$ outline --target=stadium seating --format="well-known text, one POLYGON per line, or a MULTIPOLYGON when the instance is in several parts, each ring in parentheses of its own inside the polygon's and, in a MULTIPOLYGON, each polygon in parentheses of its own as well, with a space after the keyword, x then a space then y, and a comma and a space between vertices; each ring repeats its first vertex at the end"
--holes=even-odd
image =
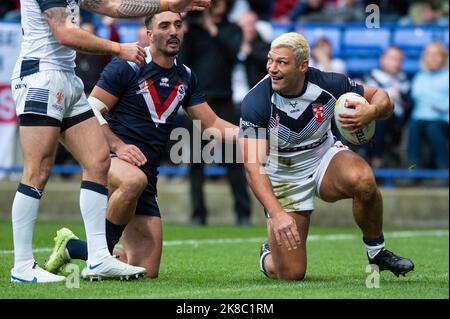
POLYGON ((366 56, 378 57, 390 44, 390 40, 391 34, 389 29, 368 29, 364 27, 350 27, 345 29, 342 39, 342 43, 344 54, 348 56, 366 56))
POLYGON ((425 46, 429 43, 434 39, 433 28, 422 28, 398 27, 393 32, 392 44, 399 47, 405 51, 406 56, 413 57, 419 57, 425 46))
POLYGON ((342 53, 341 50, 341 40, 342 32, 340 27, 332 25, 317 25, 296 25, 295 31, 305 36, 305 37, 312 46, 317 40, 321 38, 325 38, 329 40, 332 46, 333 56, 340 57, 342 53))

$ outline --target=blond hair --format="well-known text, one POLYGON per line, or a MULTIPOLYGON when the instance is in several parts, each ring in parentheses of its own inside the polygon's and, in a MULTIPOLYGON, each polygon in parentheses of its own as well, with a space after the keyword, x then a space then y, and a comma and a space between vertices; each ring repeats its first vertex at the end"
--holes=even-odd
POLYGON ((449 53, 447 47, 442 43, 438 41, 431 41, 425 48, 422 53, 421 60, 421 69, 426 70, 428 70, 428 67, 425 61, 425 53, 428 47, 433 46, 437 46, 440 51, 443 58, 443 63, 442 67, 450 65, 449 64, 449 53))
POLYGON ((273 41, 271 45, 271 49, 282 48, 282 47, 289 48, 292 50, 295 57, 297 66, 299 66, 304 60, 309 60, 310 52, 310 47, 305 37, 295 32, 291 32, 289 33, 285 33, 278 37, 273 41))

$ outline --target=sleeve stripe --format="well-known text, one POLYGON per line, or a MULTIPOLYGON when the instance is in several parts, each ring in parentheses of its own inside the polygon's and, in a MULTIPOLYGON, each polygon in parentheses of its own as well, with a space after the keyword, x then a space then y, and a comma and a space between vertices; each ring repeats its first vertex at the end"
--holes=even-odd
POLYGON ((42 12, 51 8, 58 7, 62 7, 66 8, 67 6, 67 2, 64 0, 36 0, 42 12))

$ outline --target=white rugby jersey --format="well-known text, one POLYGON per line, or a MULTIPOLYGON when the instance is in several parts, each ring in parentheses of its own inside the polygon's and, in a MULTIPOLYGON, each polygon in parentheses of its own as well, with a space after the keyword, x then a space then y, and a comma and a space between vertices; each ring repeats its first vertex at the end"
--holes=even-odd
POLYGON ((241 130, 240 137, 264 138, 269 140, 270 148, 269 157, 265 167, 271 181, 280 182, 300 182, 301 179, 310 178, 318 166, 321 158, 330 147, 336 142, 331 130, 331 120, 334 114, 335 103, 339 96, 347 92, 354 92, 364 96, 363 86, 357 84, 342 74, 323 72, 309 66, 306 76, 303 91, 296 97, 286 97, 273 90, 271 83, 271 79, 268 75, 262 80, 247 94, 242 103, 240 126, 241 130))
POLYGON ((21 6, 21 21, 23 38, 20 55, 17 61, 13 72, 12 79, 24 76, 45 70, 62 70, 73 71, 75 67, 75 61, 76 51, 58 43, 51 30, 43 14, 45 10, 56 7, 64 7, 68 13, 68 19, 75 25, 79 26, 79 4, 82 0, 20 0, 21 6))

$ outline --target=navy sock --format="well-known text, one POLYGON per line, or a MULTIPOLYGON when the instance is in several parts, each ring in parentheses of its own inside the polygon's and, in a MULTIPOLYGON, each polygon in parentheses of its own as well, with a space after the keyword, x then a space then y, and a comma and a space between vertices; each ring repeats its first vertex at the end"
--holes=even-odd
POLYGON ((111 222, 107 219, 106 220, 106 237, 108 248, 110 254, 113 254, 113 250, 116 244, 118 243, 127 224, 122 225, 118 225, 111 222))
POLYGON ((370 246, 378 246, 384 244, 384 235, 382 234, 376 239, 371 240, 364 238, 363 239, 365 245, 370 246))
POLYGON ((88 255, 87 243, 88 242, 77 239, 72 239, 70 240, 69 240, 66 246, 66 248, 71 259, 76 259, 85 260, 86 262, 88 255))

